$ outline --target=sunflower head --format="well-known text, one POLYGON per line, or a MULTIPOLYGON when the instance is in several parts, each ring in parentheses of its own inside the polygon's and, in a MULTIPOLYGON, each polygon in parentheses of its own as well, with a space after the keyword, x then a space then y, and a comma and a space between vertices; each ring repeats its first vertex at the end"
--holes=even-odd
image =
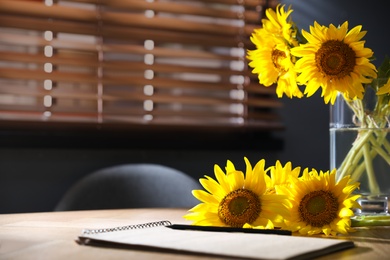
POLYGON ((364 84, 370 83, 376 76, 376 68, 370 61, 373 55, 372 50, 364 47, 364 41, 361 40, 366 33, 365 31, 361 31, 362 26, 357 26, 348 31, 348 22, 343 23, 340 27, 336 27, 332 24, 328 27, 322 26, 316 22, 310 28, 310 33, 306 31, 302 30, 302 34, 307 41, 307 43, 291 49, 291 54, 299 58, 295 64, 295 68, 299 75, 297 78, 299 84, 306 85, 305 92, 306 96, 311 96, 321 87, 325 103, 334 103, 338 93, 342 93, 347 98, 352 99, 357 98, 362 99, 364 92, 364 84))
POLYGON ((255 29, 251 37, 251 41, 255 44, 256 50, 248 50, 247 57, 249 61, 249 66, 253 68, 252 73, 258 74, 259 83, 267 87, 277 83, 276 93, 280 99, 284 94, 289 97, 302 97, 303 95, 296 83, 296 74, 294 68, 295 57, 291 56, 290 51, 291 46, 297 46, 296 33, 296 26, 288 18, 292 11, 290 8, 286 13, 284 6, 278 5, 276 12, 269 8, 266 12, 267 19, 262 20, 263 28, 255 29))
POLYGON ((205 190, 194 190, 193 195, 202 202, 188 211, 191 212, 183 217, 192 221, 194 225, 226 226, 241 227, 274 228, 275 223, 280 223, 284 216, 288 214, 287 208, 288 202, 286 196, 275 194, 268 194, 270 180, 264 168, 265 162, 264 160, 259 161, 253 169, 247 158, 245 158, 246 170, 245 174, 241 171, 236 170, 232 162, 228 161, 226 167, 226 173, 217 165, 214 166, 215 179, 208 176, 200 179, 200 181, 205 190))
POLYGON ((297 231, 301 234, 306 235, 320 234, 331 235, 335 235, 338 233, 346 234, 352 231, 350 217, 354 215, 352 208, 356 208, 360 205, 355 201, 360 197, 351 193, 359 186, 359 182, 352 182, 348 175, 336 183, 335 178, 336 170, 325 172, 305 169, 301 177, 297 179, 293 180, 290 187, 280 186, 276 187, 277 193, 286 195, 290 198, 291 204, 291 218, 285 220, 287 227, 293 231, 297 231))

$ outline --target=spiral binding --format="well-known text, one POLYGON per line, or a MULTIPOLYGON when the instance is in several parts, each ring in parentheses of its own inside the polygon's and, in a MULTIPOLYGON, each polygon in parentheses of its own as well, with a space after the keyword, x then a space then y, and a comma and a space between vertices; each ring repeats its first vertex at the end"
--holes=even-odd
POLYGON ((148 223, 131 225, 116 227, 112 228, 96 229, 84 229, 82 232, 83 235, 88 235, 102 233, 112 232, 129 230, 134 229, 139 229, 152 227, 163 226, 168 226, 173 224, 171 222, 167 220, 163 220, 163 221, 150 222, 148 223))

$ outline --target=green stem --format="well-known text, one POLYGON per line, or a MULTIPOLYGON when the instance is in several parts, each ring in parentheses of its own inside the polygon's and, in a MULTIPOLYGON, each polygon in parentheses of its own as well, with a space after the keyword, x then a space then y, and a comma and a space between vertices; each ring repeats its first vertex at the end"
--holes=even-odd
POLYGON ((390 157, 387 151, 385 151, 382 147, 381 143, 387 142, 386 137, 387 133, 382 133, 376 138, 373 137, 373 135, 370 139, 370 143, 372 144, 373 150, 375 150, 390 166, 390 157))
POLYGON ((390 226, 390 215, 380 215, 376 216, 358 216, 351 219, 351 226, 354 227, 376 226, 390 226))
POLYGON ((341 179, 345 176, 348 175, 352 172, 354 172, 354 170, 357 166, 357 164, 362 156, 361 152, 361 148, 367 143, 367 141, 370 137, 371 133, 366 131, 359 131, 358 137, 357 138, 343 161, 341 165, 338 169, 339 173, 339 179, 341 179))
MULTIPOLYGON (((339 180, 350 174, 354 172, 354 168, 356 168, 357 164, 360 160, 361 156, 362 156, 360 152, 361 145, 363 145, 365 141, 366 138, 362 137, 360 131, 359 134, 356 139, 354 143, 353 142, 352 147, 347 154, 345 158, 337 170, 338 172, 338 180, 339 180)), ((344 100, 345 102, 359 119, 360 120, 362 115, 361 113, 363 106, 362 102, 357 102, 357 100, 353 101, 350 101, 344 100)))
POLYGON ((387 154, 389 154, 390 152, 390 144, 386 138, 386 137, 388 133, 389 132, 385 132, 384 135, 383 142, 382 140, 382 145, 385 149, 387 154))
POLYGON ((365 170, 365 165, 364 160, 361 160, 361 159, 363 155, 363 151, 364 150, 360 149, 358 155, 359 161, 356 163, 360 163, 356 166, 355 166, 351 174, 351 179, 355 181, 359 181, 361 177, 361 176, 365 170))
POLYGON ((365 143, 363 147, 364 162, 365 162, 369 185, 370 192, 374 193, 375 194, 379 194, 380 192, 379 186, 378 185, 373 167, 373 159, 370 154, 370 152, 369 143, 365 143))

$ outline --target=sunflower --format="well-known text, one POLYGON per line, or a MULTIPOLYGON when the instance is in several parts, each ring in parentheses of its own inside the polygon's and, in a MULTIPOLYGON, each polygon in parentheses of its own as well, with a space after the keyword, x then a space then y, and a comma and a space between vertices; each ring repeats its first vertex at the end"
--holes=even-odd
POLYGON ((247 55, 249 61, 249 66, 253 68, 252 73, 258 74, 259 83, 267 87, 277 83, 276 93, 279 98, 285 94, 289 97, 302 97, 303 95, 296 82, 296 73, 294 69, 294 58, 290 54, 290 50, 291 46, 297 46, 296 33, 295 26, 287 20, 292 11, 284 12, 284 6, 279 5, 276 12, 271 9, 267 9, 266 14, 268 19, 263 19, 263 28, 255 29, 250 39, 256 46, 256 50, 248 50, 247 55))
POLYGON ((271 179, 271 184, 270 186, 274 188, 270 190, 274 192, 276 192, 275 191, 274 187, 282 185, 288 185, 292 182, 291 178, 296 179, 298 178, 301 170, 301 167, 292 168, 292 162, 287 162, 284 167, 279 160, 277 160, 275 165, 268 168, 267 173, 269 170, 269 174, 271 179))
POLYGON ((245 178, 243 172, 236 170, 232 162, 228 160, 226 168, 226 175, 218 165, 215 165, 214 169, 216 180, 208 176, 199 180, 206 191, 202 190, 194 190, 193 195, 202 202, 188 211, 191 212, 184 216, 185 219, 193 221, 193 225, 214 226, 248 227, 273 229, 275 223, 280 223, 284 217, 289 214, 287 207, 289 203, 286 197, 282 195, 272 194, 267 193, 270 187, 266 185, 271 182, 264 169, 265 164, 265 160, 260 160, 253 169, 247 158, 244 158, 246 165, 246 169, 245 178))
POLYGON ((289 187, 285 186, 276 186, 277 194, 287 195, 292 203, 290 218, 286 218, 285 221, 287 228, 295 232, 296 231, 303 235, 325 234, 326 235, 336 235, 337 233, 346 234, 352 230, 350 217, 354 215, 352 208, 359 208, 360 206, 356 201, 361 195, 352 195, 352 193, 359 185, 358 181, 353 183, 348 175, 336 183, 335 178, 336 170, 324 172, 320 171, 319 173, 314 169, 310 172, 305 168, 301 177, 293 180, 289 187))
POLYGON ((301 58, 295 62, 295 67, 299 75, 297 78, 298 84, 306 85, 305 94, 309 97, 315 93, 321 86, 322 90, 322 95, 326 104, 330 102, 334 105, 338 92, 342 93, 346 99, 363 98, 364 90, 363 84, 370 83, 376 76, 376 67, 369 61, 373 54, 372 50, 364 47, 364 41, 360 41, 366 33, 366 31, 361 31, 362 26, 356 26, 348 32, 348 22, 344 22, 341 26, 337 28, 332 24, 328 27, 323 26, 315 22, 314 26, 310 26, 310 33, 302 29, 302 34, 308 42, 297 47, 291 49, 292 55, 301 58))

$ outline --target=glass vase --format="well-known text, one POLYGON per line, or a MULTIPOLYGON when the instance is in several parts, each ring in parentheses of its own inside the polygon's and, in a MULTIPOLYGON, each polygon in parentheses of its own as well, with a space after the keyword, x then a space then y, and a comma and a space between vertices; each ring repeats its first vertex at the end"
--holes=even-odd
POLYGON ((363 99, 347 100, 340 94, 337 98, 335 104, 330 106, 330 169, 337 169, 336 177, 338 181, 348 174, 354 180, 360 182, 360 189, 355 191, 362 196, 358 201, 362 209, 356 209, 355 216, 380 215, 388 215, 390 192, 390 135, 389 130, 390 108, 388 95, 377 95, 376 92, 379 86, 385 84, 381 81, 386 79, 377 79, 370 86, 366 86, 365 94, 363 99))

